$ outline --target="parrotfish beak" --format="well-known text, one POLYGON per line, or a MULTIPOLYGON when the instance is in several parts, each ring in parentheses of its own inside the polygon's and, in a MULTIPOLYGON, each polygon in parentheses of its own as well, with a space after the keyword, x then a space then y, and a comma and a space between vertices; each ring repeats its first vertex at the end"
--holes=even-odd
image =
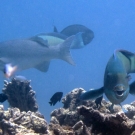
POLYGON ((124 85, 123 84, 119 84, 115 86, 113 90, 114 90, 115 94, 118 98, 121 98, 124 94, 124 93, 126 90, 124 85))

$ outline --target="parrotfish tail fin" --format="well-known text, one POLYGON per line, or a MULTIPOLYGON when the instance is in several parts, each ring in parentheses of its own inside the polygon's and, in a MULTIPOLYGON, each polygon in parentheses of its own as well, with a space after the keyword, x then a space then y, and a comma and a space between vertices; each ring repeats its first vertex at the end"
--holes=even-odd
POLYGON ((70 48, 73 49, 79 49, 85 46, 83 42, 82 35, 83 32, 80 32, 76 34, 75 37, 74 41, 72 43, 70 48))
POLYGON ((104 89, 102 86, 101 88, 88 91, 80 95, 80 99, 83 100, 91 100, 101 97, 103 95, 104 89))
POLYGON ((97 108, 100 106, 102 106, 101 103, 103 98, 103 94, 102 96, 97 98, 95 101, 97 108))
POLYGON ((67 62, 72 65, 76 65, 75 64, 70 54, 70 47, 72 43, 75 38, 75 36, 71 36, 69 37, 62 43, 58 45, 60 49, 59 50, 59 58, 67 62))
POLYGON ((135 73, 135 53, 130 52, 126 50, 117 50, 120 52, 129 60, 130 64, 130 68, 128 72, 129 73, 135 73))
POLYGON ((129 93, 133 95, 135 95, 135 81, 134 81, 130 84, 129 88, 130 87, 129 93))
POLYGON ((52 106, 52 102, 51 101, 49 102, 50 106, 52 106))

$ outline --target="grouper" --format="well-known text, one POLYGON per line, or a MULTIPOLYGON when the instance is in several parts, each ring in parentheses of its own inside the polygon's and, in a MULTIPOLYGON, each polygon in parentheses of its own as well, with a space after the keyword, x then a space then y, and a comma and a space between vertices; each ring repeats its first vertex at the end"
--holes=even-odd
POLYGON ((66 38, 71 36, 74 35, 75 35, 74 41, 72 43, 70 47, 72 49, 78 49, 82 48, 86 45, 90 43, 94 37, 94 35, 93 31, 86 27, 82 25, 76 24, 72 25, 71 25, 65 28, 60 32, 57 31, 55 26, 55 31, 50 33, 44 33, 38 34, 32 37, 29 38, 32 40, 40 40, 40 41, 42 40, 48 44, 48 46, 53 46, 58 44, 64 42, 66 38))
POLYGON ((81 94, 80 99, 84 100, 95 99, 96 99, 97 106, 100 103, 104 93, 105 94, 112 104, 111 108, 112 108, 114 104, 119 104, 125 100, 129 94, 129 93, 134 95, 135 93, 135 82, 132 82, 129 86, 129 81, 131 78, 129 74, 130 73, 135 73, 135 54, 127 51, 125 50, 116 50, 113 54, 111 58, 109 60, 106 67, 104 75, 104 86, 98 89, 91 90, 81 94))
POLYGON ((39 40, 21 39, 13 40, 2 42, 0 44, 0 70, 4 72, 5 76, 8 78, 12 76, 16 71, 19 71, 31 68, 35 68, 43 72, 45 72, 48 70, 50 62, 50 60, 55 59, 60 59, 65 61, 73 65, 74 65, 74 62, 71 57, 70 52, 70 47, 75 37, 76 36, 72 36, 68 38, 64 40, 65 41, 55 46, 49 46, 44 42, 39 40))

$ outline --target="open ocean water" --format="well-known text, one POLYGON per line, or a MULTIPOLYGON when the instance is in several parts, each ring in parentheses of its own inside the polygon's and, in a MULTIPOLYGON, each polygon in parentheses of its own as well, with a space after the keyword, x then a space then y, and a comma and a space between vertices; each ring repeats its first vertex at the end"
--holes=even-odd
MULTIPOLYGON (((129 0, 131 1, 124 0, 120 1, 116 0, 74 0, 35 0, 4 0, 0 2, 0 41, 4 41, 14 39, 23 38, 27 38, 35 35, 40 33, 53 32, 53 26, 55 25, 59 31, 60 31, 67 26, 74 24, 81 24, 89 28, 93 31, 95 36, 91 43, 85 47, 81 49, 71 50, 72 57, 76 64, 76 66, 73 66, 61 60, 52 60, 48 72, 43 73, 35 69, 30 69, 23 71, 17 73, 17 75, 21 75, 32 81, 31 82, 32 87, 36 92, 36 96, 39 107, 39 111, 44 115, 46 120, 49 122, 50 118, 50 112, 56 108, 59 108, 63 106, 63 104, 58 102, 55 106, 50 106, 48 102, 53 94, 58 91, 62 91, 65 95, 73 89, 76 88, 81 87, 88 91, 91 88, 100 88, 103 84, 103 80, 104 72, 107 62, 113 53, 117 49, 125 49, 132 52, 135 52, 135 0, 129 0)), ((129 103, 135 100, 135 96, 129 95, 127 99, 123 103, 129 103)), ((0 76, 0 88, 2 91, 4 77, 1 71, 0 76)), ((8 103, 6 102, 4 103, 5 109, 8 107, 8 103)), ((135 79, 135 75, 133 73, 131 82, 135 79)))

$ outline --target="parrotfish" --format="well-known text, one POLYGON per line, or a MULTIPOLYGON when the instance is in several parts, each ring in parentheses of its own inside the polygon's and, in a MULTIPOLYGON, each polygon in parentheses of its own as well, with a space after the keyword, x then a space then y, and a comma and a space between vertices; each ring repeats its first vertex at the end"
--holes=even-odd
POLYGON ((60 33, 69 37, 69 36, 74 35, 81 32, 82 34, 82 38, 84 45, 84 46, 90 43, 94 37, 94 32, 85 26, 83 25, 78 24, 74 24, 74 25, 67 26, 67 27, 63 29, 60 33))
POLYGON ((71 36, 74 35, 75 35, 75 38, 70 47, 72 49, 78 49, 83 47, 91 42, 94 37, 94 35, 93 31, 86 27, 82 25, 76 24, 75 25, 71 25, 65 28, 60 32, 57 31, 56 27, 54 27, 54 32, 50 33, 42 33, 34 36, 29 39, 34 40, 39 40, 41 43, 41 41, 46 42, 46 45, 47 43, 49 47, 50 46, 56 45, 65 41, 66 38, 71 36))
POLYGON ((49 105, 50 103, 51 107, 53 105, 54 106, 59 100, 59 103, 63 95, 63 92, 56 92, 50 99, 49 105))
POLYGON ((50 60, 55 59, 60 59, 65 61, 73 65, 74 65, 74 62, 70 54, 70 47, 75 37, 76 36, 72 36, 68 38, 63 42, 54 46, 49 46, 44 42, 34 40, 26 39, 21 39, 13 40, 2 42, 0 44, 0 70, 4 72, 5 76, 8 78, 12 76, 16 71, 19 71, 31 68, 35 68, 43 72, 45 72, 48 70, 50 62, 50 60))
POLYGON ((135 93, 135 82, 132 82, 129 86, 129 81, 131 78, 129 74, 130 73, 135 73, 135 54, 127 51, 125 50, 118 50, 116 51, 115 51, 111 58, 109 60, 106 67, 104 75, 104 86, 98 89, 92 90, 81 94, 80 99, 84 100, 95 99, 97 100, 95 101, 97 105, 100 104, 103 94, 105 94, 112 104, 111 108, 115 104, 120 104, 126 99, 129 94, 129 93, 134 95, 135 93))

